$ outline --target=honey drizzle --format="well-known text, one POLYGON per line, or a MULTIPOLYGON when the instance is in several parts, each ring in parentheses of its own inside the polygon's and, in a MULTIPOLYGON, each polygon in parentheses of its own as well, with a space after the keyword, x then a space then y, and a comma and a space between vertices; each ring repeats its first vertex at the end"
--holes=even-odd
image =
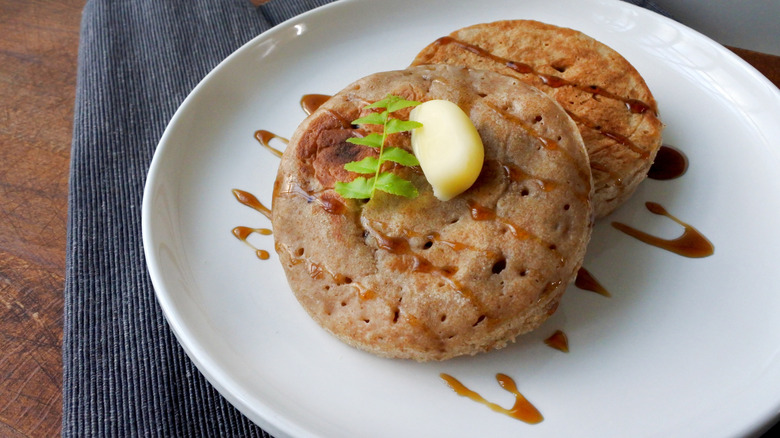
POLYGON ((322 111, 325 111, 331 116, 339 123, 342 128, 347 129, 353 129, 352 123, 343 116, 337 112, 331 109, 326 109, 322 111))
POLYGON ((621 176, 604 165, 591 160, 590 165, 591 170, 599 171, 605 173, 609 175, 611 179, 615 180, 618 185, 622 185, 623 181, 621 176))
POLYGON ((468 203, 472 219, 476 221, 490 220, 494 220, 503 224, 507 227, 514 237, 520 240, 530 239, 547 248, 556 255, 561 266, 565 265, 567 259, 558 251, 556 246, 533 234, 505 218, 499 217, 493 209, 480 205, 475 202, 470 200, 468 203))
POLYGON ((270 220, 272 217, 272 210, 265 206, 252 194, 242 190, 238 189, 233 189, 232 192, 237 200, 242 204, 249 207, 254 209, 262 214, 270 220))
POLYGON ((511 393, 515 396, 515 402, 511 408, 507 409, 495 403, 489 401, 476 392, 468 388, 451 375, 442 372, 440 376, 455 393, 482 404, 494 411, 529 424, 537 424, 544 420, 542 415, 535 406, 528 401, 519 391, 513 379, 506 375, 501 373, 496 374, 496 380, 503 389, 511 393))
MULTIPOLYGON (((412 272, 430 273, 438 276, 453 289, 475 306, 481 312, 484 307, 469 289, 453 278, 456 271, 451 267, 437 267, 425 258, 417 254, 412 250, 408 240, 414 232, 410 230, 402 230, 407 234, 403 237, 389 237, 378 231, 375 225, 382 222, 373 222, 366 218, 361 218, 364 227, 374 235, 379 248, 397 255, 410 255, 412 259, 412 272)), ((336 199, 326 202, 318 194, 308 192, 298 185, 292 184, 287 190, 279 191, 279 195, 292 195, 301 197, 310 203, 316 201, 327 213, 338 214, 347 208, 336 199)), ((459 242, 451 242, 441 239, 439 233, 431 233, 425 237, 440 242, 456 250, 468 247, 467 245, 459 242)))
MULTIPOLYGON (((322 264, 317 263, 302 255, 298 256, 286 245, 276 241, 275 247, 278 252, 284 251, 287 255, 292 265, 297 265, 303 263, 307 263, 307 270, 310 276, 315 279, 322 278, 323 273, 328 275, 337 286, 344 285, 348 285, 354 288, 360 300, 365 301, 380 298, 375 292, 364 285, 352 279, 341 274, 335 273, 322 264)), ((389 308, 394 308, 397 315, 402 316, 409 325, 428 334, 435 333, 432 329, 413 315, 406 312, 401 308, 383 296, 382 299, 389 308)))
POLYGON ((315 111, 323 104, 333 96, 322 94, 307 94, 302 96, 300 103, 302 109, 307 115, 311 115, 315 111))
POLYGON ((602 135, 627 148, 641 157, 639 158, 646 159, 649 157, 649 151, 644 150, 631 141, 630 139, 613 131, 607 130, 595 123, 577 115, 566 109, 567 114, 577 123, 587 127, 598 132, 602 135))
POLYGON ((334 284, 338 286, 347 284, 357 289, 360 296, 365 296, 368 300, 369 296, 374 297, 374 293, 361 284, 342 274, 335 273, 329 269, 323 264, 316 262, 302 255, 297 255, 286 245, 277 241, 275 245, 277 252, 284 251, 287 255, 292 265, 297 265, 302 263, 306 263, 306 269, 312 279, 322 279, 324 274, 330 276, 334 284))
POLYGON ((457 252, 465 249, 477 252, 480 252, 490 257, 495 257, 499 254, 494 251, 477 247, 461 242, 451 241, 443 239, 438 232, 432 232, 425 235, 425 238, 427 241, 439 243, 457 252))
POLYGON ((499 163, 508 179, 514 182, 523 182, 527 180, 532 180, 538 183, 541 190, 545 192, 549 192, 555 189, 559 186, 558 182, 541 178, 530 174, 521 169, 516 165, 509 163, 499 163))
MULTIPOLYGON (((257 257, 262 260, 267 260, 271 257, 268 251, 256 247, 248 241, 249 236, 254 233, 265 235, 272 235, 272 230, 265 228, 256 228, 243 226, 239 226, 232 229, 232 234, 238 239, 253 249, 257 257)), ((259 212, 270 220, 272 215, 271 209, 266 207, 252 194, 242 190, 237 189, 233 189, 232 192, 235 197, 240 203, 253 209, 259 212)))
POLYGON ((242 226, 233 228, 232 233, 235 237, 253 249, 254 249, 257 257, 262 260, 266 260, 270 258, 270 254, 266 250, 260 249, 256 247, 248 241, 248 237, 252 234, 255 233, 263 235, 272 235, 272 230, 265 228, 254 228, 242 226))
MULTIPOLYGON (((711 243, 694 228, 671 215, 659 204, 649 202, 645 204, 652 213, 666 216, 686 228, 681 238, 670 240, 660 239, 619 223, 613 222, 614 227, 642 241, 688 257, 704 257, 712 254, 714 250, 711 243)), ((501 387, 515 396, 515 403, 509 410, 489 401, 479 394, 469 389, 455 378, 445 373, 439 375, 452 390, 495 411, 530 424, 536 424, 543 421, 543 416, 519 391, 513 379, 502 373, 496 374, 496 379, 501 387)), ((389 237, 380 232, 366 219, 362 224, 374 235, 378 247, 394 254, 413 256, 413 271, 435 273, 448 282, 453 289, 466 296, 462 287, 452 277, 456 271, 451 268, 434 267, 428 260, 412 251, 408 238, 424 236, 409 229, 402 229, 403 238, 389 237)), ((571 86, 596 94, 623 101, 632 113, 644 113, 651 107, 637 100, 621 98, 595 86, 583 87, 555 76, 538 73, 527 65, 503 59, 475 46, 446 37, 436 42, 440 43, 448 39, 473 52, 500 62, 518 72, 535 74, 550 87, 571 86)), ((288 246, 276 242, 277 252, 283 250, 287 253, 292 264, 307 263, 309 275, 313 278, 321 278, 324 272, 338 285, 348 284, 355 288, 360 300, 369 300, 378 297, 375 292, 343 275, 332 272, 323 265, 301 256, 295 256, 288 246)), ((505 219, 497 217, 495 211, 470 202, 469 206, 472 218, 478 220, 494 219, 505 224, 516 238, 533 238, 557 253, 554 247, 505 219)), ((280 194, 299 196, 309 202, 317 202, 326 212, 334 214, 343 213, 346 206, 339 201, 322 199, 321 195, 308 192, 298 185, 293 185, 280 194)), ((539 183, 541 190, 552 191, 559 183, 535 177, 510 164, 501 164, 507 178, 515 182, 533 179, 539 183)), ((647 152, 639 150, 629 139, 618 134, 603 130, 588 121, 569 113, 574 120, 599 132, 646 158, 647 152)), ((258 257, 266 260, 269 256, 268 252, 254 247, 247 240, 252 233, 267 235, 273 234, 270 229, 238 226, 231 231, 240 240, 255 249, 258 257)), ((580 268, 575 283, 577 287, 610 296, 609 292, 584 268, 580 268)), ((234 188, 234 196, 243 204, 255 209, 270 219, 272 212, 249 193, 234 188)), ((310 115, 331 96, 312 94, 303 96, 300 103, 303 110, 310 115)), ((267 131, 259 130, 255 134, 255 138, 270 151, 281 158, 282 152, 270 146, 270 142, 275 138, 289 144, 287 139, 267 131)), ((544 341, 548 346, 568 353, 568 339, 563 331, 558 330, 544 341)), ((437 232, 424 235, 427 240, 441 243, 456 251, 464 249, 480 250, 462 243, 443 240, 437 232)), ((521 126, 548 150, 559 150, 558 143, 535 134, 531 128, 520 121, 521 126)), ((410 325, 431 331, 413 315, 404 313, 404 318, 410 325)), ((509 118, 518 118, 489 104, 489 107, 509 118)), ((674 177, 681 175, 687 167, 686 163, 674 177)), ((402 310, 396 307, 396 319, 402 310)), ((483 320, 482 315, 475 325, 483 320)), ((547 289, 555 284, 548 283, 547 289)), ((598 171, 598 165, 591 165, 598 171)))
POLYGON ((560 330, 556 330, 553 334, 544 340, 545 344, 551 347, 560 351, 568 353, 569 351, 568 339, 565 333, 560 330))
MULTIPOLYGON (((455 251, 468 250, 479 252, 489 255, 498 255, 493 251, 480 248, 461 242, 444 240, 438 232, 421 233, 411 229, 403 227, 398 227, 399 231, 406 239, 417 238, 423 238, 432 245, 434 243, 439 243, 455 251)), ((384 228, 389 227, 389 224, 381 221, 363 218, 375 227, 378 225, 384 228)), ((424 249, 428 249, 431 247, 425 246, 424 249)))
POLYGON ((238 226, 232 230, 233 234, 240 240, 245 240, 253 233, 257 233, 263 235, 271 235, 272 233, 271 229, 261 228, 254 228, 242 226, 238 226))
POLYGON ((659 204, 652 202, 646 202, 646 208, 653 214, 666 216, 685 228, 682 235, 675 239, 663 239, 638 230, 627 225, 617 222, 612 222, 613 227, 643 242, 674 253, 683 256, 693 258, 701 258, 709 256, 714 253, 714 246, 706 237, 693 227, 670 214, 659 204))
MULTIPOLYGON (((558 88, 564 86, 570 86, 593 95, 598 95, 623 102, 627 110, 634 114, 644 114, 650 112, 654 117, 658 117, 657 109, 648 104, 636 99, 623 97, 610 92, 600 87, 593 85, 585 86, 571 82, 558 76, 540 73, 531 66, 527 64, 513 61, 496 55, 475 45, 460 41, 452 37, 442 37, 434 43, 440 45, 453 44, 478 56, 489 59, 505 66, 520 74, 533 74, 546 85, 552 88, 558 88)), ((596 130, 602 135, 628 148, 643 158, 649 157, 649 152, 640 148, 623 135, 604 129, 592 122, 567 111, 575 122, 596 130)))
MULTIPOLYGON (((557 181, 542 178, 528 173, 514 164, 498 162, 498 163, 502 168, 506 177, 513 182, 520 183, 530 180, 535 182, 543 192, 549 192, 560 187, 561 183, 557 181)), ((576 190, 576 196, 582 203, 588 203, 591 193, 580 190, 576 190)))
POLYGON ((508 112, 507 110, 501 108, 490 102, 485 102, 485 105, 492 110, 498 113, 503 117, 510 120, 518 125, 530 136, 536 139, 540 144, 544 148, 551 151, 560 150, 560 146, 556 140, 549 139, 538 134, 527 124, 523 120, 517 116, 508 112))
MULTIPOLYGON (((234 236, 255 250, 256 256, 262 260, 268 260, 270 256, 269 252, 263 249, 260 249, 248 242, 248 237, 253 233, 268 235, 272 234, 271 229, 261 228, 255 228, 243 226, 234 227, 232 231, 234 236)), ((272 211, 261 203, 254 195, 245 191, 233 188, 232 192, 235 198, 242 204, 254 209, 262 214, 270 220, 272 216, 272 211)), ((283 152, 271 146, 270 143, 273 139, 277 139, 288 145, 289 140, 266 130, 257 130, 254 134, 255 139, 265 148, 278 157, 282 158, 283 152)))
POLYGON ((460 48, 478 56, 489 59, 506 67, 520 74, 530 74, 535 76, 546 85, 552 88, 557 88, 565 86, 569 86, 591 94, 605 97, 623 102, 627 110, 635 114, 643 114, 649 111, 656 116, 657 110, 650 105, 637 99, 623 97, 610 92, 600 87, 593 85, 585 86, 571 82, 563 78, 557 76, 541 73, 535 70, 531 65, 507 59, 494 54, 489 51, 472 44, 461 41, 449 36, 444 36, 433 43, 437 45, 453 44, 460 48))
POLYGON ((272 140, 277 139, 285 144, 289 144, 289 140, 285 138, 266 130, 257 130, 254 135, 255 139, 264 147, 276 156, 282 158, 283 152, 271 146, 270 143, 272 140))
POLYGON ((277 193, 280 195, 291 195, 299 197, 303 199, 308 203, 316 202, 325 212, 332 214, 343 214, 347 209, 345 205, 334 196, 326 199, 320 193, 310 192, 302 188, 301 185, 290 183, 286 189, 277 193))
POLYGON ((669 145, 662 145, 658 152, 652 165, 648 173, 648 178, 659 180, 668 180, 677 178, 681 176, 687 171, 688 163, 687 157, 679 150, 669 145))
POLYGON ((454 290, 467 300, 484 315, 484 306, 477 298, 472 291, 453 278, 457 271, 455 267, 442 267, 436 266, 424 257, 414 252, 411 248, 408 237, 392 237, 387 235, 380 231, 376 225, 381 222, 374 222, 362 216, 361 223, 364 229, 370 232, 376 241, 377 247, 392 254, 402 256, 410 256, 412 261, 411 272, 427 273, 432 274, 437 276, 450 286, 454 290))
MULTIPOLYGON (((485 105, 492 110, 499 114, 504 118, 508 119, 519 126, 530 136, 536 139, 543 148, 550 151, 554 151, 562 153, 568 160, 574 162, 574 159, 566 149, 562 149, 556 140, 550 139, 542 136, 537 133, 519 117, 505 110, 500 108, 489 102, 485 102, 485 105)), ((578 165, 578 177, 589 185, 591 180, 591 176, 586 170, 582 169, 578 165)), ((587 190, 591 190, 589 186, 587 190)))
POLYGON ((578 271, 575 282, 575 286, 583 290, 594 292, 607 297, 610 297, 611 295, 592 275, 589 271, 582 267, 578 271))
POLYGON ((323 264, 315 262, 309 258, 302 255, 297 255, 286 245, 277 241, 275 245, 277 252, 284 251, 287 255, 292 265, 297 265, 302 263, 306 263, 306 269, 312 279, 322 279, 323 274, 327 274, 336 286, 347 285, 354 287, 360 300, 368 300, 376 298, 376 293, 362 284, 353 280, 352 278, 332 271, 323 264))

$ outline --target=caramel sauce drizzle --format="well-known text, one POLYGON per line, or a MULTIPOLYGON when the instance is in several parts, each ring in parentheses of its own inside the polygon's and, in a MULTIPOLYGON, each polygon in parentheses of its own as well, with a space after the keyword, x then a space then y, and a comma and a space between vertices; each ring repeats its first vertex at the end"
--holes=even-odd
POLYGON ((507 110, 501 108, 490 102, 485 102, 486 106, 497 113, 498 113, 503 117, 510 120, 518 125, 530 136, 536 139, 542 147, 548 150, 560 150, 560 146, 556 140, 549 139, 540 135, 535 131, 521 119, 517 116, 508 112, 507 110))
POLYGON ((449 241, 441 238, 441 235, 437 232, 432 232, 425 235, 425 239, 430 242, 440 243, 447 247, 457 252, 466 249, 485 252, 492 253, 491 251, 483 250, 480 249, 461 242, 449 241))
MULTIPOLYGON (((510 120, 519 126, 530 136, 534 138, 540 143, 541 147, 547 150, 561 152, 570 161, 575 161, 567 150, 561 148, 557 140, 550 139, 542 136, 537 133, 519 117, 489 102, 485 102, 486 106, 497 113, 502 117, 510 120)), ((589 183, 591 181, 591 177, 589 173, 581 169, 578 169, 578 175, 580 179, 589 183)), ((591 190, 589 186, 587 190, 591 190)))
POLYGON ((302 253, 297 253, 292 250, 286 245, 277 241, 275 245, 277 252, 285 251, 292 265, 297 265, 302 263, 306 263, 306 269, 312 279, 322 279, 325 274, 331 277, 334 284, 338 286, 348 284, 356 288, 360 296, 369 299, 376 295, 361 284, 342 274, 336 273, 327 268, 324 264, 316 262, 307 257, 302 253))
POLYGON ((659 150, 651 167, 648 173, 649 178, 657 180, 668 180, 677 178, 681 176, 687 171, 688 163, 687 157, 679 150, 672 146, 668 145, 663 145, 659 150))
POLYGON ((568 353, 569 351, 568 339, 565 333, 560 330, 556 330, 553 334, 544 340, 544 343, 552 348, 556 349, 560 351, 568 353))
POLYGON ((544 420, 542 415, 535 406, 528 401, 519 391, 514 380, 505 374, 499 373, 496 376, 496 380, 503 389, 511 393, 515 396, 515 403, 511 408, 507 409, 495 403, 489 401, 476 392, 468 388, 455 378, 445 373, 441 373, 440 376, 455 393, 487 406, 494 411, 529 424, 537 424, 544 420))
POLYGON ((591 160, 590 165, 591 170, 599 171, 605 173, 609 174, 610 178, 616 181, 617 185, 622 185, 623 182, 622 177, 608 168, 602 164, 591 160))
POLYGON ((234 228, 232 232, 237 238, 241 240, 245 240, 253 233, 257 233, 263 235, 271 235, 272 233, 271 229, 261 228, 254 228, 242 226, 234 228))
POLYGON ((361 222, 365 230, 369 231, 376 241, 377 247, 390 253, 401 256, 407 256, 411 258, 412 263, 410 267, 411 272, 429 273, 437 276, 447 283, 450 287, 466 299, 483 314, 484 306, 469 289, 453 278, 457 272, 457 268, 448 266, 442 267, 436 266, 424 257, 414 252, 407 237, 391 237, 378 230, 376 223, 362 216, 361 222))
POLYGON ((515 165, 510 163, 499 163, 504 171, 505 174, 508 179, 514 182, 522 182, 530 180, 537 182, 543 192, 549 192, 555 189, 559 186, 558 182, 537 177, 526 172, 515 165))
MULTIPOLYGON (((439 45, 452 44, 477 56, 491 60, 504 66, 520 74, 527 74, 534 75, 546 85, 552 88, 557 88, 565 86, 569 86, 588 93, 623 102, 627 110, 634 114, 644 114, 648 112, 657 117, 657 110, 646 103, 636 99, 623 97, 610 92, 598 86, 593 85, 585 86, 571 82, 563 78, 557 76, 541 73, 528 64, 514 61, 501 57, 477 46, 448 36, 441 38, 434 43, 439 45)), ((602 135, 626 147, 644 158, 649 157, 649 152, 639 147, 624 136, 615 132, 603 129, 598 125, 574 114, 567 110, 574 121, 597 131, 602 135)))
POLYGON ((354 131, 355 127, 354 128, 350 120, 346 119, 346 118, 337 112, 330 109, 325 109, 324 112, 328 114, 336 120, 343 129, 349 129, 354 131))
MULTIPOLYGON (((270 256, 269 252, 263 249, 257 248, 248 241, 249 236, 254 233, 265 235, 272 235, 272 230, 264 228, 255 228, 243 226, 234 227, 232 231, 234 236, 255 250, 256 256, 262 260, 268 260, 270 256)), ((235 198, 242 204, 254 209, 262 214, 270 220, 272 216, 272 210, 265 206, 252 194, 242 190, 237 189, 233 189, 232 192, 235 198)), ((265 148, 278 157, 282 157, 283 152, 271 146, 270 142, 275 139, 279 140, 288 145, 289 140, 266 130, 259 130, 254 133, 255 139, 265 148)))
MULTIPOLYGON (((405 239, 418 238, 424 238, 426 242, 423 249, 430 249, 434 243, 439 243, 453 250, 454 251, 469 250, 480 252, 490 255, 496 255, 496 253, 492 251, 472 246, 462 242, 452 241, 446 240, 442 238, 440 233, 436 232, 422 233, 403 227, 399 227, 399 230, 405 239)), ((389 224, 380 221, 363 218, 375 227, 378 226, 385 228, 389 227, 389 224)))
POLYGON ((310 115, 329 99, 333 96, 322 94, 307 94, 302 96, 300 103, 301 107, 306 114, 310 115))
MULTIPOLYGON (((539 297, 538 300, 542 300, 552 292, 563 284, 563 280, 557 280, 551 281, 546 284, 539 297)), ((550 312, 550 316, 558 306, 556 302, 554 310, 550 312)))
MULTIPOLYGON (((539 177, 528 173, 513 164, 498 162, 502 168, 506 177, 511 181, 517 183, 521 183, 527 181, 533 181, 544 192, 550 192, 560 187, 561 186, 560 182, 539 177)), ((590 197, 590 193, 585 191, 580 190, 581 188, 577 187, 576 195, 579 200, 584 203, 588 202, 590 197)))
POLYGON ((643 114, 649 111, 656 115, 656 110, 648 104, 636 99, 628 98, 617 95, 597 86, 593 85, 585 86, 571 82, 563 78, 556 76, 542 73, 537 71, 530 65, 525 63, 513 61, 494 54, 489 51, 472 44, 461 41, 449 36, 445 36, 434 42, 434 44, 441 45, 451 44, 456 46, 480 57, 489 59, 506 67, 518 73, 534 75, 546 85, 552 88, 557 88, 565 86, 569 86, 591 94, 605 97, 623 102, 628 110, 632 113, 639 114, 643 114))
POLYGON ((476 221, 490 220, 494 220, 505 225, 512 235, 519 240, 531 239, 547 248, 556 255, 561 265, 565 264, 566 260, 558 250, 556 246, 529 232, 521 227, 506 219, 498 216, 495 211, 487 207, 479 205, 475 202, 470 200, 468 203, 472 219, 476 221))
MULTIPOLYGON (((254 249, 256 256, 262 260, 269 260, 270 254, 265 250, 257 248, 248 241, 249 236, 254 233, 262 235, 272 235, 272 230, 265 228, 255 228, 243 226, 233 228, 232 233, 235 237, 247 245, 254 249)), ((270 220, 272 215, 271 209, 266 207, 252 194, 242 190, 237 189, 233 189, 232 192, 235 197, 240 203, 253 209, 259 212, 270 220)))
POLYGON ((659 204, 652 202, 646 202, 646 208, 653 214, 666 216, 685 228, 682 235, 675 239, 663 239, 643 232, 624 224, 617 222, 612 222, 613 227, 643 242, 657 247, 686 257, 695 258, 700 258, 709 256, 714 253, 714 246, 706 237, 693 227, 670 214, 659 204))
POLYGON ((357 290, 358 296, 362 301, 366 301, 374 299, 378 296, 373 290, 365 288, 361 283, 351 283, 357 290))
POLYGON ((272 215, 271 209, 265 206, 252 194, 242 190, 237 189, 233 189, 232 192, 237 200, 242 204, 249 207, 254 209, 264 215, 266 218, 271 219, 272 215))
MULTIPOLYGON (((324 274, 330 276, 334 284, 338 286, 343 285, 349 285, 355 289, 360 300, 365 301, 376 299, 380 297, 373 290, 347 276, 337 273, 335 273, 322 264, 315 262, 301 254, 297 254, 287 246, 277 241, 275 247, 278 252, 284 251, 287 255, 292 265, 296 265, 304 263, 310 276, 315 279, 321 279, 324 274)), ((402 316, 409 325, 414 327, 429 334, 433 332, 429 327, 413 315, 406 312, 388 299, 382 296, 383 301, 391 308, 395 308, 396 318, 402 316)))
POLYGON ((325 212, 332 214, 344 214, 347 209, 346 205, 342 203, 336 196, 325 198, 319 193, 308 192, 299 185, 290 183, 286 189, 277 193, 280 195, 290 195, 299 197, 303 199, 308 203, 316 202, 325 212))
POLYGON ((578 270, 575 282, 575 286, 583 290, 594 292, 607 297, 610 297, 611 295, 592 275, 592 274, 583 267, 578 270))
MULTIPOLYGON (((424 235, 402 228, 403 237, 390 237, 379 231, 375 225, 381 222, 360 218, 364 228, 372 233, 379 248, 393 254, 412 256, 412 272, 434 273, 481 310, 482 306, 472 293, 452 278, 458 271, 452 267, 438 267, 412 250, 409 238, 424 235)), ((685 228, 683 235, 676 239, 668 240, 656 237, 616 222, 611 223, 614 227, 646 243, 689 257, 705 257, 714 253, 713 245, 694 228, 671 215, 659 204, 649 202, 645 205, 651 213, 667 216, 685 228)), ((493 410, 529 424, 536 424, 543 421, 543 416, 519 391, 513 379, 500 372, 495 377, 501 387, 515 396, 515 405, 507 409, 489 401, 448 374, 442 372, 440 376, 453 391, 493 410)), ((445 36, 436 42, 440 44, 454 44, 477 55, 489 58, 523 74, 534 74, 545 84, 551 87, 571 86, 593 94, 623 101, 632 113, 642 114, 653 108, 639 100, 622 98, 595 86, 586 87, 572 83, 562 78, 537 72, 531 66, 502 58, 480 48, 445 36)), ((348 284, 356 289, 359 299, 368 300, 377 298, 376 293, 348 277, 331 271, 327 267, 291 250, 286 245, 276 242, 276 252, 285 251, 293 265, 306 263, 309 275, 316 280, 328 274, 336 285, 348 284)), ((684 174, 687 168, 687 159, 679 150, 663 145, 648 175, 651 178, 662 180, 675 178, 684 174)), ((505 225, 517 239, 531 238, 546 246, 558 255, 562 264, 566 262, 554 247, 508 220, 497 217, 496 211, 469 201, 470 216, 476 221, 497 220, 505 225)), ((311 193, 292 183, 282 194, 301 197, 308 203, 315 202, 327 212, 333 214, 343 214, 347 207, 337 199, 325 199, 318 193, 311 193)), ((557 182, 534 177, 513 165, 499 163, 510 180, 516 182, 532 179, 538 183, 542 191, 550 191, 559 186, 557 182)), ((576 122, 597 130, 607 137, 627 147, 643 157, 647 157, 647 152, 640 149, 624 136, 605 130, 589 121, 568 113, 576 122)), ((247 240, 251 234, 272 235, 271 229, 240 226, 232 230, 234 236, 254 249, 259 259, 269 259, 268 251, 256 248, 247 240)), ((575 286, 610 297, 609 292, 584 268, 579 268, 575 286)), ((271 220, 272 210, 266 207, 253 195, 234 188, 233 193, 239 202, 256 210, 271 220)), ((560 150, 558 142, 540 136, 516 117, 489 104, 492 109, 517 122, 547 150, 560 150)), ((300 104, 305 113, 310 115, 332 96, 319 94, 307 94, 302 97, 300 104)), ((289 140, 265 130, 257 130, 254 136, 264 147, 280 158, 283 153, 269 145, 272 140, 277 139, 287 144, 289 140)), ((558 329, 544 341, 546 345, 564 352, 569 352, 567 335, 562 331, 558 329)), ((484 251, 459 242, 443 240, 438 232, 424 234, 426 241, 440 243, 456 251, 467 249, 484 251)), ((409 324, 427 330, 431 330, 413 315, 404 313, 403 317, 409 324)), ((546 291, 554 289, 556 282, 547 284, 546 291)), ((486 318, 483 313, 476 325, 486 318)), ((396 308, 396 319, 402 310, 396 308)), ((599 170, 598 164, 592 164, 592 168, 599 170)))
POLYGON ((644 159, 649 158, 649 152, 639 147, 628 138, 615 132, 608 130, 593 122, 575 114, 570 111, 566 110, 567 114, 577 123, 587 127, 596 131, 615 142, 624 146, 644 159))
POLYGON ((277 139, 284 143, 285 145, 289 143, 289 140, 285 138, 266 130, 257 130, 254 135, 255 139, 265 148, 278 157, 282 158, 283 152, 271 146, 270 143, 272 140, 277 139))
MULTIPOLYGON (((407 255, 411 257, 410 271, 438 275, 447 285, 469 301, 481 312, 484 307, 469 289, 453 278, 457 270, 453 267, 439 267, 432 264, 429 260, 413 251, 409 242, 409 238, 423 235, 410 230, 403 229, 404 237, 391 237, 381 233, 375 225, 385 225, 380 222, 370 220, 364 217, 360 219, 365 229, 371 232, 375 239, 379 248, 397 255, 407 255)), ((301 197, 309 203, 316 202, 327 212, 333 214, 341 214, 346 210, 346 206, 336 199, 323 199, 320 194, 308 192, 298 185, 292 183, 286 190, 278 192, 282 195, 291 195, 301 197)), ((468 249, 475 249, 463 243, 444 240, 438 233, 434 232, 425 235, 427 240, 439 242, 455 250, 468 249)), ((309 272, 315 274, 319 273, 317 264, 310 261, 309 272)), ((353 283, 358 290, 361 285, 353 283)), ((368 296, 374 296, 373 292, 369 291, 368 296)), ((328 274, 335 278, 333 272, 328 274)))
POLYGON ((248 240, 248 238, 251 234, 255 233, 263 235, 272 235, 272 230, 265 228, 254 228, 242 226, 237 227, 233 228, 232 232, 234 236, 255 250, 255 253, 258 258, 262 260, 266 260, 270 258, 270 254, 266 250, 260 249, 251 244, 248 240))

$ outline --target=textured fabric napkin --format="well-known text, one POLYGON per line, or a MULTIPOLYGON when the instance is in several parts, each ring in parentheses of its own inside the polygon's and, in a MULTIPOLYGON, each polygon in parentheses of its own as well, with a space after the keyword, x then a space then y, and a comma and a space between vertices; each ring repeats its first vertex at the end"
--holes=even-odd
MULTIPOLYGON (((245 418, 213 389, 186 356, 167 325, 155 297, 143 256, 140 218, 143 188, 152 155, 165 127, 179 105, 200 80, 225 57, 258 34, 287 19, 333 0, 275 0, 256 8, 247 0, 140 0, 128 1, 89 0, 83 12, 71 164, 63 353, 63 436, 163 436, 167 437, 270 436, 245 418)), ((663 13, 651 1, 633 0, 629 2, 663 13)))

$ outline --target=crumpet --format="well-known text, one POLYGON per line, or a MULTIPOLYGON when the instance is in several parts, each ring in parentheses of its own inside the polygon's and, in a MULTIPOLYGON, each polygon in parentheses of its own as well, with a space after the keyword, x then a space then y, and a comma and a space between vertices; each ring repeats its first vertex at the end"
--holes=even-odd
MULTIPOLYGON (((587 154, 575 124, 552 98, 508 75, 438 64, 374 74, 353 83, 327 101, 299 125, 283 155, 274 188, 273 225, 277 251, 294 295, 315 321, 343 342, 381 356, 419 360, 440 360, 503 347, 519 335, 537 327, 555 311, 562 294, 581 265, 592 229, 591 182, 587 154), (334 189, 334 183, 357 177, 342 166, 377 152, 373 149, 347 142, 347 138, 367 135, 366 128, 350 122, 375 110, 363 108, 389 94, 420 102, 441 98, 455 103, 466 112, 481 136, 485 150, 485 162, 475 185, 447 202, 437 200, 419 167, 399 167, 392 170, 415 185, 420 195, 411 199, 377 191, 369 202, 342 198, 334 189)), ((389 145, 411 150, 409 132, 389 135, 389 145)), ((396 118, 407 119, 409 108, 393 113, 396 118)))
POLYGON ((640 183, 644 180, 660 146, 663 126, 657 115, 657 105, 643 78, 631 64, 613 49, 578 31, 529 20, 513 20, 479 24, 461 29, 430 44, 417 55, 412 65, 441 63, 460 65, 478 69, 488 69, 517 78, 540 89, 555 99, 577 123, 590 158, 594 184, 594 212, 597 218, 605 216, 630 197, 640 183))

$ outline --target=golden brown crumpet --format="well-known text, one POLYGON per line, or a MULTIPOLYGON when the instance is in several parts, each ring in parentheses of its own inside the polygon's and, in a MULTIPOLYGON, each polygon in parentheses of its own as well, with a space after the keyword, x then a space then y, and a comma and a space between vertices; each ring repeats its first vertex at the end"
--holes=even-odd
POLYGON ((432 43, 418 54, 412 65, 444 63, 491 70, 517 78, 542 90, 560 103, 578 125, 590 158, 594 184, 594 212, 597 218, 605 216, 630 197, 646 175, 661 144, 662 124, 658 118, 656 102, 642 77, 630 63, 609 47, 578 31, 529 20, 515 20, 481 24, 461 29, 432 43))
MULTIPOLYGON (((575 124, 556 103, 540 91, 506 75, 438 64, 380 73, 359 80, 331 98, 301 124, 292 137, 282 159, 274 189, 273 224, 276 248, 294 294, 313 319, 343 342, 378 355, 422 361, 444 359, 503 347, 521 333, 534 329, 556 310, 561 295, 581 264, 591 232, 591 180, 587 155, 575 124), (413 182, 420 193, 414 200, 377 191, 371 201, 345 200, 333 190, 335 181, 348 181, 357 176, 344 170, 343 164, 376 152, 372 149, 346 142, 347 138, 366 135, 368 131, 349 122, 376 110, 363 108, 389 94, 417 101, 444 99, 456 103, 468 114, 483 139, 486 160, 477 182, 468 190, 447 202, 437 200, 419 167, 398 167, 392 171, 413 182)), ((389 145, 411 150, 409 132, 389 135, 389 145)), ((393 115, 406 120, 409 108, 393 115)))

